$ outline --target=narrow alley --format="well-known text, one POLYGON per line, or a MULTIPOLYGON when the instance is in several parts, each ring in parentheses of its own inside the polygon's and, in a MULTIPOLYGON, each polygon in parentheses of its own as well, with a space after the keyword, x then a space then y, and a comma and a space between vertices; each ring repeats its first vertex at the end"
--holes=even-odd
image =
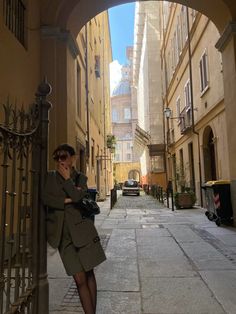
MULTIPOLYGON (((109 198, 104 202, 99 202, 101 209, 101 214, 96 217, 96 222, 101 238, 102 243, 106 250, 107 260, 96 269, 96 275, 98 287, 98 300, 97 313, 102 314, 120 313, 125 314, 146 314, 150 313, 157 314, 164 313, 173 314, 192 313, 201 314, 236 313, 235 291, 236 287, 236 233, 234 228, 222 226, 218 227, 207 219, 202 208, 173 211, 165 207, 150 196, 142 194, 139 196, 119 196, 115 207, 110 211, 109 198)), ((48 248, 48 271, 50 291, 50 314, 60 313, 64 314, 83 313, 73 280, 65 274, 60 258, 55 250, 48 248)))

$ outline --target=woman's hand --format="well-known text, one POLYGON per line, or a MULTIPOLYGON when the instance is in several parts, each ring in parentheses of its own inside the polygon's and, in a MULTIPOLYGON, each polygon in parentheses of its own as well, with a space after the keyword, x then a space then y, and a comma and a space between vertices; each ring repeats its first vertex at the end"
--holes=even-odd
POLYGON ((72 199, 70 198, 65 198, 64 203, 64 204, 68 204, 72 203, 72 199))
POLYGON ((57 169, 60 174, 65 180, 70 179, 70 168, 66 167, 64 164, 60 163, 59 162, 58 168, 59 169, 57 169))

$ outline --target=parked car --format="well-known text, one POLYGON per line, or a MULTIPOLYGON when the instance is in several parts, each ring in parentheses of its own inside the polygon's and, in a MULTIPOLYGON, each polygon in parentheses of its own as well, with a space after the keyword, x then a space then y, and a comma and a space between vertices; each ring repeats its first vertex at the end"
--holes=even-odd
POLYGON ((140 189, 138 181, 134 180, 130 180, 132 179, 125 181, 122 187, 122 195, 138 195, 139 197, 140 193, 140 189))

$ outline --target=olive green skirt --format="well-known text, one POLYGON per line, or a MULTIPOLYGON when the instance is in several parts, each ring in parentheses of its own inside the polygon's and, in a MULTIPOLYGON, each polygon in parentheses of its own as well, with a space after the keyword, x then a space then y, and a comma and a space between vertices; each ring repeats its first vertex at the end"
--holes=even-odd
POLYGON ((79 248, 75 247, 72 241, 70 233, 67 225, 65 221, 64 222, 62 234, 61 241, 58 249, 64 266, 67 274, 71 276, 72 276, 79 272, 85 271, 80 259, 79 254, 79 248))
POLYGON ((76 247, 73 243, 66 220, 64 220, 63 228, 60 245, 58 249, 67 274, 72 276, 80 272, 86 272, 92 269, 101 263, 106 260, 105 253, 100 242, 100 238, 97 236, 90 242, 87 245, 80 248, 76 247))

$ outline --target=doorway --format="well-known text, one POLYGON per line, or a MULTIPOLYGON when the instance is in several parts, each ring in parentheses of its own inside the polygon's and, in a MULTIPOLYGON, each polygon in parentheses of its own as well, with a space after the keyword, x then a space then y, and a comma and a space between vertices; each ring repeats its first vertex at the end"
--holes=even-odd
POLYGON ((218 179, 217 178, 216 157, 215 138, 213 131, 210 126, 207 126, 203 134, 203 150, 204 168, 205 178, 205 182, 218 179))

